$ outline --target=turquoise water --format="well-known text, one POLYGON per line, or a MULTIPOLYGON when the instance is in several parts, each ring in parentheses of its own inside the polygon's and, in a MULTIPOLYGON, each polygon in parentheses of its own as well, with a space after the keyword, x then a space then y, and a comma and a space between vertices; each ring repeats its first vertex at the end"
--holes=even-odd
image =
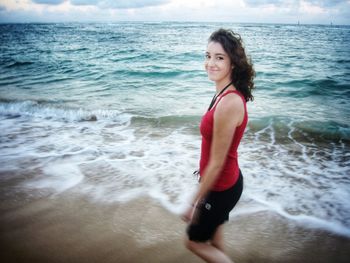
POLYGON ((236 209, 236 214, 268 209, 312 227, 319 227, 350 236, 350 147, 350 26, 338 26, 206 23, 124 23, 111 24, 66 23, 52 24, 0 24, 0 181, 14 185, 0 190, 13 197, 19 192, 26 192, 34 196, 51 196, 69 191, 88 196, 97 202, 116 202, 129 200, 141 195, 149 195, 173 212, 179 212, 196 183, 190 172, 198 167, 200 140, 198 124, 210 101, 215 89, 202 68, 207 39, 211 32, 220 27, 231 28, 242 35, 248 53, 252 58, 257 72, 255 100, 248 105, 250 116, 249 126, 239 150, 241 167, 246 180, 246 187, 240 207, 236 209))

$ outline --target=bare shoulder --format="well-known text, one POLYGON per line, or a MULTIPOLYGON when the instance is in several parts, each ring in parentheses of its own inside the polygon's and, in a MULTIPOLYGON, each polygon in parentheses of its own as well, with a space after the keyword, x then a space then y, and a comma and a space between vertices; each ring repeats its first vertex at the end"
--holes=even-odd
POLYGON ((241 97, 238 94, 234 93, 230 93, 221 99, 216 108, 216 115, 220 115, 222 114, 227 116, 227 114, 239 113, 244 112, 244 104, 241 97))

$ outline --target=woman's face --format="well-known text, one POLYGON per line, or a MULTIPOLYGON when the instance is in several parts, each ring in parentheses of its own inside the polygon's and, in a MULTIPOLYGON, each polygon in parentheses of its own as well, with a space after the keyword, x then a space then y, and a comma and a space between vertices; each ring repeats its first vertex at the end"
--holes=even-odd
POLYGON ((218 83, 229 83, 231 80, 231 76, 232 66, 231 61, 229 55, 225 51, 220 43, 212 41, 208 43, 207 47, 205 63, 205 69, 208 75, 209 79, 218 83))

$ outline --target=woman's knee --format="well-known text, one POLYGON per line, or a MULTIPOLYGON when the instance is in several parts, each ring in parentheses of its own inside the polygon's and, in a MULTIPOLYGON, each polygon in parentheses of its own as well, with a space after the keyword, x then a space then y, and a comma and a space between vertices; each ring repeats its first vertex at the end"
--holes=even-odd
POLYGON ((214 235, 212 241, 211 239, 211 244, 218 249, 222 251, 224 251, 224 246, 223 229, 223 225, 220 225, 217 229, 214 235))
POLYGON ((192 246, 191 242, 193 242, 187 238, 184 240, 184 244, 187 249, 191 250, 192 246))
POLYGON ((197 246, 196 247, 197 243, 194 241, 192 241, 187 238, 186 238, 184 243, 186 248, 191 251, 195 251, 197 246))
POLYGON ((211 241, 211 245, 223 252, 225 252, 225 247, 223 241, 211 241))

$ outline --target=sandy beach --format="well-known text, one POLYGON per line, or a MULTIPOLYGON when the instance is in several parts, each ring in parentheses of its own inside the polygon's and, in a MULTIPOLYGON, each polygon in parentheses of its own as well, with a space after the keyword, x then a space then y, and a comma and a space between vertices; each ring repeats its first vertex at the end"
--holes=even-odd
MULTIPOLYGON (((17 197, 6 195, 3 191, 0 206, 1 243, 0 262, 16 262, 141 262, 203 262, 183 248, 182 242, 184 234, 185 225, 177 215, 171 214, 154 201, 147 197, 141 198, 122 204, 118 203, 108 204, 95 203, 69 192, 57 196, 37 198, 16 194, 17 197)), ((307 229, 290 222, 278 215, 264 211, 245 215, 233 216, 226 225, 225 232, 228 253, 234 262, 243 263, 271 263, 276 262, 293 263, 305 262, 309 263, 348 262, 350 255, 350 239, 315 229, 307 229)))

